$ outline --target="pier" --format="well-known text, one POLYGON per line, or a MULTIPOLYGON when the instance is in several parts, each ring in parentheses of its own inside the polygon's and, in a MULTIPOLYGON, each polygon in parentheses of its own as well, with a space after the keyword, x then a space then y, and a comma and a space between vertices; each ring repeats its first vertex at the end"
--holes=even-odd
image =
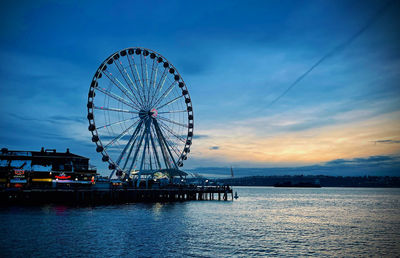
POLYGON ((116 204, 140 202, 170 202, 196 200, 200 201, 207 200, 226 201, 233 200, 233 192, 231 187, 227 186, 195 186, 191 187, 182 187, 158 189, 125 188, 109 189, 89 189, 85 188, 65 189, 18 189, 20 190, 6 189, 0 191, 0 202, 3 204, 43 204, 50 203, 76 205, 77 204, 90 204, 97 205, 116 204))

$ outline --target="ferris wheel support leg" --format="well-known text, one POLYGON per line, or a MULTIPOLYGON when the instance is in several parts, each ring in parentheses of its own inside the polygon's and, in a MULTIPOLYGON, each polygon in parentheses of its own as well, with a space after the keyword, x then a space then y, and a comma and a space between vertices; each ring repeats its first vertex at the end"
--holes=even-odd
MULTIPOLYGON (((136 128, 130 139, 128 143, 125 147, 123 151, 117 161, 118 162, 116 162, 118 166, 123 156, 126 151, 127 148, 130 144, 133 138, 134 139, 135 137, 135 140, 131 148, 130 149, 129 153, 124 166, 123 168, 124 170, 127 162, 128 162, 130 155, 132 151, 133 145, 134 145, 136 141, 136 137, 138 132, 140 129, 143 122, 141 121, 136 128)), ((111 179, 114 174, 116 170, 115 168, 111 173, 109 177, 111 179)))
POLYGON ((158 169, 161 169, 161 165, 158 155, 154 141, 153 137, 152 136, 151 131, 150 133, 150 137, 151 143, 153 148, 157 163, 158 167, 158 169))
MULTIPOLYGON (((143 121, 141 121, 135 130, 132 136, 132 138, 134 138, 133 144, 131 146, 126 159, 124 165, 122 169, 125 170, 126 166, 128 162, 134 147, 138 138, 138 135, 140 130, 143 123, 143 121)), ((127 172, 130 173, 130 171, 127 172)))
POLYGON ((135 135, 134 133, 130 138, 127 144, 124 148, 117 160, 116 164, 119 166, 120 163, 127 150, 131 143, 134 138, 134 134, 135 135))
POLYGON ((169 147, 158 125, 158 122, 155 120, 154 122, 155 126, 158 130, 160 133, 161 138, 164 143, 169 154, 171 158, 174 165, 175 169, 178 169, 178 167, 176 163, 169 147))
MULTIPOLYGON (((145 132, 144 130, 145 136, 145 144, 143 150, 141 162, 140 169, 138 174, 138 178, 137 187, 139 187, 141 176, 142 171, 145 158, 146 151, 146 147, 147 147, 149 142, 148 141, 149 128, 150 126, 151 120, 149 119, 146 123, 145 128, 145 132)), ((147 187, 147 181, 146 183, 146 189, 147 187)))
POLYGON ((154 127, 156 132, 157 140, 160 146, 162 155, 164 160, 165 165, 167 169, 170 168, 169 160, 166 151, 165 147, 162 141, 162 138, 161 133, 158 126, 156 128, 156 120, 154 120, 153 123, 154 127))
POLYGON ((137 156, 140 148, 142 144, 145 134, 146 130, 144 130, 139 142, 139 144, 135 152, 131 165, 129 169, 129 171, 131 171, 136 161, 137 156))

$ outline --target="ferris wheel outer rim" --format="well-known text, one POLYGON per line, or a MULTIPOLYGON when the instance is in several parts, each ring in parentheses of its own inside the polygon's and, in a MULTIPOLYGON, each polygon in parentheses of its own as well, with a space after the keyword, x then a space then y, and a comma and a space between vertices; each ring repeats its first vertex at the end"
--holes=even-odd
MULTIPOLYGON (((186 160, 190 152, 190 147, 192 144, 194 133, 194 116, 192 100, 185 82, 179 72, 173 64, 168 61, 164 56, 157 52, 151 49, 140 47, 129 47, 117 51, 112 54, 103 61, 97 69, 91 81, 89 88, 88 100, 87 104, 89 127, 94 125, 94 130, 89 130, 92 135, 92 140, 96 135, 98 138, 98 140, 94 142, 96 145, 96 151, 102 154, 102 162, 109 162, 109 170, 115 170, 123 172, 123 171, 110 157, 104 147, 100 137, 97 131, 95 120, 94 109, 93 105, 95 96, 90 96, 91 92, 95 93, 96 89, 98 85, 98 81, 102 76, 102 70, 109 60, 113 58, 117 54, 119 54, 123 51, 125 51, 140 49, 141 51, 146 50, 150 53, 149 54, 153 53, 157 56, 154 59, 161 57, 163 63, 167 62, 169 66, 173 68, 175 72, 172 74, 178 75, 180 80, 177 81, 183 81, 183 86, 181 90, 186 90, 186 94, 182 94, 185 99, 186 109, 187 117, 188 115, 188 127, 185 144, 183 145, 183 149, 180 154, 177 162, 176 160, 176 164, 179 168, 183 166, 183 160, 186 160), (89 119, 89 114, 93 115, 91 119, 89 119), (107 157, 107 160, 104 160, 104 157, 107 157), (191 131, 192 135, 188 136, 191 131), (189 111, 189 107, 191 107, 191 111, 189 111), (189 117, 191 116, 193 117, 190 120, 189 117), (189 99, 189 102, 186 100, 189 99)), ((141 53, 137 55, 143 55, 142 51, 141 53)), ((132 55, 136 54, 134 51, 132 55)), ((128 52, 125 54, 128 55, 128 52)))

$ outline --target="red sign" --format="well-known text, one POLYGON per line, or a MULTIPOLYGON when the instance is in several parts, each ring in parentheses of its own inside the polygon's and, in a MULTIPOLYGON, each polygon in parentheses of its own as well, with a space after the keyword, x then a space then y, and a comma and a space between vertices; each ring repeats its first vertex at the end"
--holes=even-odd
POLYGON ((24 172, 26 171, 22 170, 19 170, 15 169, 14 171, 15 175, 24 175, 24 172))
POLYGON ((69 179, 72 177, 70 176, 61 175, 59 176, 54 176, 58 179, 65 180, 65 179, 69 179))
POLYGON ((23 170, 18 169, 14 169, 14 178, 25 178, 25 171, 23 170))

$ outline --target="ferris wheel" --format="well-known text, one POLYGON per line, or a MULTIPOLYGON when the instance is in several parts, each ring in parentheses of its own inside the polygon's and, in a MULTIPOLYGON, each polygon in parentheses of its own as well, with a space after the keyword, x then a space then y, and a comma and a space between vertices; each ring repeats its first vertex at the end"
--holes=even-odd
POLYGON ((148 176, 158 172, 162 172, 170 177, 183 175, 179 169, 187 158, 192 142, 194 124, 192 102, 186 85, 176 68, 164 57, 153 50, 137 47, 124 49, 114 53, 101 63, 92 80, 89 91, 87 104, 89 125, 88 129, 92 134, 92 140, 96 145, 96 151, 102 154, 102 161, 109 163, 110 179, 114 174, 119 178, 137 177, 139 182, 141 176, 148 176))

